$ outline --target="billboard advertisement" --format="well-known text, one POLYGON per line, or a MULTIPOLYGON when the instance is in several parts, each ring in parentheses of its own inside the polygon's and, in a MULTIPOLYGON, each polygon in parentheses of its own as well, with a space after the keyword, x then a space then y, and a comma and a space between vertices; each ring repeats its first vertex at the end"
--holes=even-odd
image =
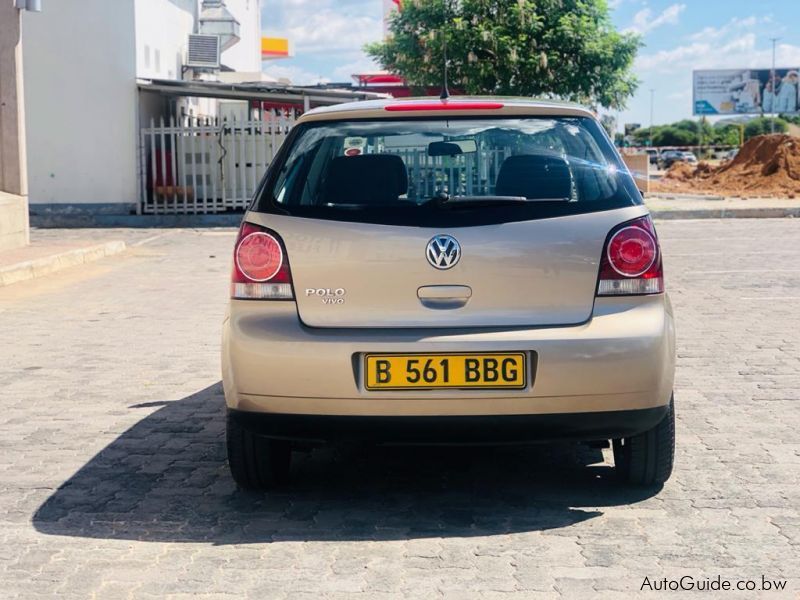
POLYGON ((746 69, 700 70, 693 72, 693 114, 698 115, 722 115, 788 113, 797 113, 800 102, 798 96, 799 68, 775 69, 774 88, 770 69, 746 69))

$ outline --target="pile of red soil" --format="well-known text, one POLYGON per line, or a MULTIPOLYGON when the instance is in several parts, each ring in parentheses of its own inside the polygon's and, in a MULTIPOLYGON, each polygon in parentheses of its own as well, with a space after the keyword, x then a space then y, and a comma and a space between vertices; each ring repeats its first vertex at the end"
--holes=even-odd
POLYGON ((744 144, 734 159, 717 167, 701 162, 694 167, 685 163, 675 163, 667 172, 662 180, 654 183, 650 189, 661 192, 702 193, 711 193, 720 195, 753 197, 778 196, 793 198, 800 194, 800 139, 788 135, 777 134, 753 137, 744 144))

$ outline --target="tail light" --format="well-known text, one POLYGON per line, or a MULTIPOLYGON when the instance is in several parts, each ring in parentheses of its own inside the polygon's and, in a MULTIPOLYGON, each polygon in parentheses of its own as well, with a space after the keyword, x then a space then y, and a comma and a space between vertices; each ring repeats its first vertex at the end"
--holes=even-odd
POLYGON ((245 222, 240 228, 235 247, 231 283, 231 297, 238 299, 288 300, 294 299, 291 274, 285 249, 279 236, 266 228, 245 222))
POLYGON ((664 292, 662 257, 655 229, 649 215, 623 224, 611 231, 606 241, 601 262, 597 295, 602 296, 655 294, 664 292))

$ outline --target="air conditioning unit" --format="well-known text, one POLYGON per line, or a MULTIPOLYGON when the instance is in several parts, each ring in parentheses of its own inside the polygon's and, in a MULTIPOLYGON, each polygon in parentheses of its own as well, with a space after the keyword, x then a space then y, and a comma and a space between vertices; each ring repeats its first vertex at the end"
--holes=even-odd
POLYGON ((216 35, 190 34, 188 41, 188 47, 186 63, 187 68, 206 70, 220 70, 221 53, 220 36, 216 35))

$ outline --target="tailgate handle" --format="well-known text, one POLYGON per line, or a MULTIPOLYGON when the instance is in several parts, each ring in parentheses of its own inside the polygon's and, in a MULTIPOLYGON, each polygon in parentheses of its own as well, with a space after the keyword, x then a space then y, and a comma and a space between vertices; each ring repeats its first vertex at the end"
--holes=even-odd
POLYGON ((453 309, 463 307, 471 297, 472 293, 472 289, 468 286, 458 285, 434 285, 432 286, 425 286, 418 288, 417 295, 423 305, 432 309, 453 309))

